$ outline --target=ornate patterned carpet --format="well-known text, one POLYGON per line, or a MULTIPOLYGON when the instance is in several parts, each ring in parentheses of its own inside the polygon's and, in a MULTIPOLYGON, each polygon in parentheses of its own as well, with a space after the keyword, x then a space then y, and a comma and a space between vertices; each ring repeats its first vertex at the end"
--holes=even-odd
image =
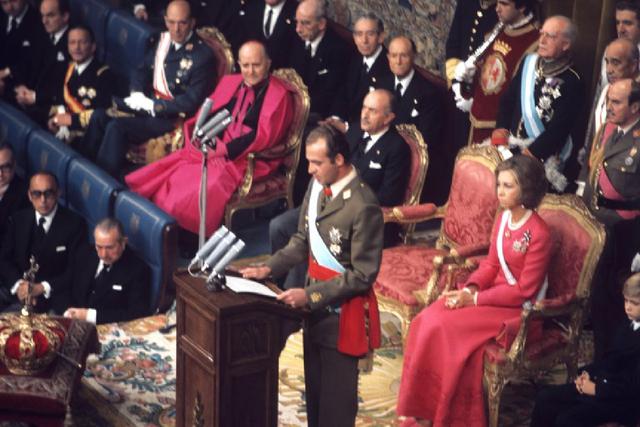
MULTIPOLYGON (((159 330, 171 321, 164 314, 127 323, 100 326, 99 331, 104 350, 99 357, 91 356, 84 376, 79 398, 75 406, 73 424, 85 426, 173 426, 175 422, 175 329, 163 334, 159 330)), ((360 406, 356 426, 369 427, 395 426, 399 424, 395 412, 395 403, 402 364, 402 352, 398 324, 395 318, 383 312, 383 348, 375 354, 373 371, 360 377, 360 406)), ((291 336, 280 360, 279 426, 283 427, 306 426, 306 416, 303 398, 304 386, 302 355, 302 334, 291 336)), ((528 418, 536 391, 535 386, 529 383, 507 385, 502 405, 500 425, 516 427, 528 425, 528 418)), ((563 369, 559 369, 539 382, 557 382, 563 380, 563 369)), ((584 336, 582 353, 586 359, 590 357, 590 336, 584 336)))

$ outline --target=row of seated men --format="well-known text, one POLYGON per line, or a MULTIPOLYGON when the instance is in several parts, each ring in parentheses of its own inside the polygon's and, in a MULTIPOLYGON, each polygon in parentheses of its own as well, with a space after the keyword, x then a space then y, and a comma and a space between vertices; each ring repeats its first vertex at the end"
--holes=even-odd
POLYGON ((26 304, 31 305, 36 312, 46 312, 97 323, 107 323, 133 319, 147 315, 150 287, 150 269, 127 246, 127 240, 122 225, 116 219, 106 218, 98 223, 93 231, 93 249, 89 241, 84 220, 58 203, 60 192, 56 176, 48 172, 38 172, 30 177, 28 184, 15 174, 16 164, 12 146, 5 142, 0 143, 0 311, 16 311, 26 304), (30 286, 23 278, 23 273, 28 270, 33 257, 38 267, 34 283, 30 286))

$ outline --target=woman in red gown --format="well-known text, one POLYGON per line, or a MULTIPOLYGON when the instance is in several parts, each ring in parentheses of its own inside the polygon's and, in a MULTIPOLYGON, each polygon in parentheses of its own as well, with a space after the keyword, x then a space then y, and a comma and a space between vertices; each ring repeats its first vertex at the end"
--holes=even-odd
POLYGON ((483 355, 486 343, 497 336, 507 346, 517 331, 522 305, 542 297, 552 245, 548 227, 535 210, 546 191, 547 185, 543 167, 538 160, 527 156, 513 156, 496 167, 497 196, 504 212, 499 215, 493 230, 489 254, 479 267, 459 289, 444 293, 441 298, 418 314, 412 322, 407 340, 397 410, 398 415, 409 417, 403 425, 415 425, 453 427, 457 426, 472 427, 486 425, 482 385, 483 355))

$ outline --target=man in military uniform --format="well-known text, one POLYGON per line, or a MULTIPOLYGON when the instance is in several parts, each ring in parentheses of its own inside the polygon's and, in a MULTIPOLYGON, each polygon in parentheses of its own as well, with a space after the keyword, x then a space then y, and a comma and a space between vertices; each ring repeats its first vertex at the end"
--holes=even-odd
POLYGON ((532 0, 497 0, 496 9, 500 23, 499 28, 495 28, 497 35, 489 47, 479 59, 477 63, 480 72, 475 72, 475 65, 466 74, 473 82, 471 93, 470 119, 471 127, 469 138, 469 143, 481 143, 490 137, 495 126, 501 94, 505 92, 521 61, 526 54, 535 51, 539 34, 532 10, 532 0))
POLYGON ((588 156, 580 176, 585 180, 583 199, 595 217, 607 227, 607 240, 594 277, 592 301, 592 317, 594 333, 595 356, 598 360, 609 347, 612 331, 624 315, 622 297, 618 272, 627 273, 633 255, 639 248, 637 237, 637 219, 640 213, 640 84, 631 79, 621 79, 610 85, 607 96, 607 123, 596 137, 593 143, 587 150, 588 156))
POLYGON ((59 90, 62 103, 50 106, 50 112, 51 116, 48 122, 48 128, 59 138, 73 144, 76 149, 87 156, 91 155, 80 142, 80 138, 84 133, 92 113, 97 108, 105 108, 109 107, 115 85, 113 76, 108 67, 102 64, 94 57, 96 46, 93 32, 88 26, 79 25, 74 27, 69 31, 68 42, 69 54, 72 60, 65 69, 64 78, 59 90))
MULTIPOLYGON (((445 52, 446 61, 445 63, 447 83, 450 88, 454 80, 454 72, 458 64, 470 57, 483 42, 487 33, 491 32, 498 20, 495 10, 496 0, 458 0, 446 43, 445 52)), ((467 144, 469 128, 469 116, 467 112, 456 110, 454 118, 454 127, 453 140, 448 151, 448 161, 452 165, 457 151, 467 144)))
POLYGON ((289 289, 278 296, 279 300, 295 309, 307 307, 312 311, 304 323, 304 348, 305 384, 308 426, 313 427, 350 427, 354 425, 357 412, 358 361, 379 345, 379 322, 375 297, 372 286, 378 272, 381 259, 383 240, 383 224, 381 211, 374 194, 362 181, 349 161, 349 149, 345 136, 328 126, 321 126, 311 131, 306 142, 306 156, 309 162, 309 171, 313 178, 303 203, 297 232, 286 247, 276 253, 262 266, 243 269, 243 276, 249 278, 265 278, 270 275, 279 276, 295 265, 309 259, 309 269, 305 288, 289 289))
POLYGON ((114 176, 120 177, 129 144, 140 144, 151 138, 157 137, 175 129, 176 120, 194 115, 207 94, 211 92, 217 81, 215 59, 212 51, 197 35, 194 30, 195 21, 191 14, 189 3, 185 0, 174 0, 167 5, 165 21, 168 31, 161 33, 156 49, 148 54, 142 66, 133 73, 131 85, 131 94, 117 106, 135 116, 112 118, 103 110, 96 110, 92 116, 85 137, 86 150, 97 154, 96 163, 114 176))
POLYGON ((571 139, 571 133, 581 110, 575 107, 584 104, 584 86, 578 74, 572 67, 571 51, 577 36, 577 29, 569 18, 559 15, 548 18, 541 29, 536 54, 527 55, 500 101, 500 105, 492 140, 495 145, 507 145, 512 149, 534 157, 545 163, 546 177, 556 191, 563 191, 569 181, 563 174, 565 164, 572 154, 573 146, 571 139))

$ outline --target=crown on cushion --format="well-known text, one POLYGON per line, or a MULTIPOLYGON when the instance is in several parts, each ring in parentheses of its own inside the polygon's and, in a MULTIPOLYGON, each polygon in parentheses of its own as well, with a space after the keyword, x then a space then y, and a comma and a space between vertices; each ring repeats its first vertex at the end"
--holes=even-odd
POLYGON ((0 316, 0 360, 13 375, 35 375, 45 370, 53 360, 60 349, 66 334, 65 328, 57 321, 46 315, 38 315, 30 314, 24 315, 12 313, 0 316))

